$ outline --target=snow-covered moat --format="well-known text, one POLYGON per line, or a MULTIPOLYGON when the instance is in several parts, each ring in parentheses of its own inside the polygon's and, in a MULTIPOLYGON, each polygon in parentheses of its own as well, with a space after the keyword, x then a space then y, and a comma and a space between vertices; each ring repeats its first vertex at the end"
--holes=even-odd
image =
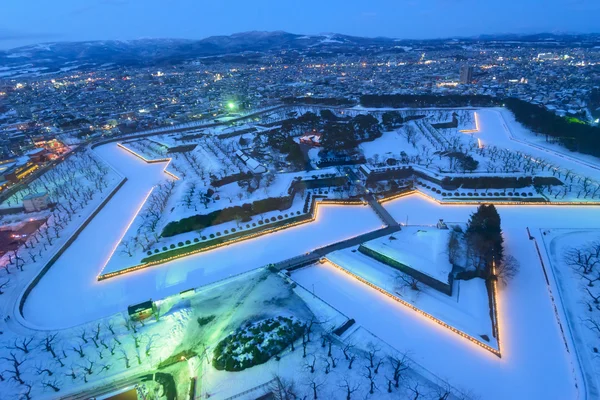
POLYGON ((100 282, 96 279, 118 241, 152 186, 164 178, 164 163, 148 164, 119 148, 114 143, 98 147, 95 151, 129 179, 125 184, 68 249, 34 289, 25 304, 24 313, 25 319, 37 326, 50 329, 68 327, 109 315, 124 310, 127 306, 151 299, 159 299, 182 291, 211 283, 221 279, 275 262, 303 254, 316 248, 380 228, 382 222, 369 207, 324 205, 320 207, 317 221, 181 259, 100 282))
MULTIPOLYGON (((499 292, 499 312, 502 358, 497 357, 395 302, 351 277, 326 264, 306 268, 294 273, 293 278, 307 288, 314 288, 316 294, 401 351, 408 351, 422 365, 453 382, 465 381, 465 375, 469 375, 468 384, 479 393, 486 393, 485 399, 530 398, 569 399, 577 398, 575 379, 581 385, 574 359, 566 350, 533 241, 528 240, 527 226, 535 236, 541 227, 568 226, 576 228, 594 228, 600 220, 600 207, 538 206, 498 206, 504 232, 506 251, 521 260, 521 270, 512 283, 499 292)), ((439 218, 449 221, 466 221, 476 206, 458 206, 440 205, 421 196, 415 195, 385 203, 386 207, 397 220, 406 222, 407 216, 409 224, 430 224, 439 218)))
MULTIPOLYGON (((508 285, 502 285, 497 295, 501 357, 495 355, 372 288, 326 261, 291 272, 291 279, 301 285, 294 289, 285 278, 258 268, 309 253, 318 248, 382 228, 382 222, 371 207, 363 205, 321 205, 315 221, 99 281, 98 277, 116 251, 120 251, 116 271, 128 260, 118 245, 145 203, 151 189, 166 178, 166 162, 148 163, 110 142, 92 151, 128 180, 58 259, 28 295, 23 306, 23 326, 15 322, 17 335, 40 331, 41 338, 49 331, 64 330, 77 340, 74 330, 87 329, 106 316, 119 323, 122 337, 129 336, 129 329, 118 319, 128 306, 148 300, 160 300, 190 289, 208 286, 197 293, 182 295, 183 301, 162 319, 162 325, 153 321, 148 331, 159 332, 162 326, 171 327, 174 341, 163 349, 167 357, 179 345, 175 341, 183 338, 196 344, 190 326, 202 330, 191 318, 191 313, 214 313, 226 320, 218 322, 219 329, 211 327, 212 341, 245 321, 247 308, 254 314, 288 311, 309 318, 308 306, 315 315, 327 309, 336 323, 352 317, 357 323, 347 336, 377 338, 398 351, 409 355, 428 374, 449 382, 456 387, 488 399, 591 399, 597 387, 593 357, 582 356, 596 339, 588 330, 573 330, 570 325, 583 321, 586 311, 580 297, 583 287, 573 271, 565 266, 563 254, 571 248, 599 238, 600 205, 496 205, 502 221, 504 253, 515 257, 520 263, 520 270, 508 285), (207 310, 215 299, 219 299, 219 308, 207 310)), ((484 145, 492 144, 545 157, 551 162, 582 176, 598 176, 598 165, 590 157, 567 154, 521 128, 502 110, 490 109, 479 111, 479 138, 484 145)), ((433 226, 438 220, 465 224, 477 205, 441 204, 423 195, 415 194, 382 204, 400 224, 433 226)), ((234 395, 255 384, 273 379, 258 367, 246 370, 236 385, 228 386, 234 377, 225 372, 212 371, 207 364, 208 375, 200 377, 198 396, 219 390, 222 396, 234 395)), ((269 360, 268 373, 286 365, 306 372, 298 352, 279 363, 269 360)), ((455 320, 481 319, 488 309, 488 303, 464 308, 466 317, 455 320)), ((353 247, 336 255, 347 263, 347 271, 361 269, 360 263, 354 263, 353 247)), ((143 368, 150 370, 164 354, 148 355, 143 368)), ((374 141, 364 147, 375 155, 381 153, 382 143, 374 141)), ((452 305, 431 311, 433 302, 427 304, 431 314, 452 314, 452 305)), ((291 174, 273 186, 286 191, 291 174)), ((133 334, 127 349, 134 353, 138 347, 138 340, 133 334)), ((476 323, 464 329, 476 327, 470 334, 474 337, 482 331, 476 323)), ((132 258, 134 264, 149 253, 145 251, 132 258)), ((385 280, 388 275, 372 273, 374 279, 385 280)), ((462 299, 488 299, 483 296, 469 297, 466 291, 462 299)), ((298 209, 304 204, 300 196, 293 205, 298 209)), ((181 215, 169 207, 163 214, 181 215)), ((176 295, 164 303, 182 301, 176 295)), ((69 349, 71 357, 77 357, 77 348, 69 349)), ((179 208, 191 213, 192 208, 178 204, 179 208)), ((5 313, 13 304, 0 304, 5 313)), ((401 141, 391 134, 383 139, 401 141)), ((489 319, 482 326, 489 328, 489 319)), ((572 201, 576 192, 566 199, 572 201)))

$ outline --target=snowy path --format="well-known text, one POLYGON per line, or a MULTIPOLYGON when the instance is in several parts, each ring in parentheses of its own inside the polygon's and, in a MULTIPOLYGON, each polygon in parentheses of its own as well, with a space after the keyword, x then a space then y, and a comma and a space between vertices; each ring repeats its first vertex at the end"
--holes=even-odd
MULTIPOLYGON (((446 377, 456 386, 472 388, 486 399, 524 398, 578 399, 575 381, 581 386, 581 379, 572 372, 574 361, 565 349, 546 287, 544 276, 533 243, 528 239, 525 227, 569 227, 588 228, 595 227, 600 219, 600 207, 518 206, 499 206, 505 237, 506 253, 514 255, 521 263, 521 270, 515 279, 499 296, 499 312, 502 355, 500 359, 449 331, 405 308, 376 291, 334 268, 320 265, 295 272, 293 277, 306 287, 315 287, 315 293, 400 350, 411 352, 411 357, 439 376, 446 377)), ((465 221, 476 206, 442 206, 417 195, 387 203, 386 207, 397 220, 404 221, 408 215, 409 224, 429 224, 442 217, 447 221, 465 221)))
POLYGON ((480 138, 484 145, 493 145, 527 153, 546 160, 565 169, 571 169, 581 175, 593 177, 598 175, 600 168, 600 163, 597 158, 579 153, 573 153, 560 145, 547 143, 542 135, 537 137, 524 127, 516 122, 511 112, 505 109, 490 108, 477 110, 480 132, 474 134, 475 138, 480 138))
POLYGON ((24 312, 25 319, 33 325, 48 329, 69 327, 125 310, 126 306, 150 299, 157 299, 192 288, 211 283, 230 276, 305 253, 319 247, 380 228, 382 222, 368 206, 321 206, 317 221, 211 251, 184 258, 165 264, 100 282, 96 278, 117 242, 151 187, 164 178, 164 164, 147 164, 111 143, 95 150, 129 179, 124 186, 90 224, 35 288, 25 303, 24 312))

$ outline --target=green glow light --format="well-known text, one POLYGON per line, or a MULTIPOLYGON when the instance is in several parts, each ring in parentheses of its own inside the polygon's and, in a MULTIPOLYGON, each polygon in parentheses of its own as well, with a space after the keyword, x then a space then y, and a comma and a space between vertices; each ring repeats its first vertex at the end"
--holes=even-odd
POLYGON ((236 105, 234 104, 236 103, 230 102, 228 104, 228 108, 232 110, 233 109, 234 109, 236 105))

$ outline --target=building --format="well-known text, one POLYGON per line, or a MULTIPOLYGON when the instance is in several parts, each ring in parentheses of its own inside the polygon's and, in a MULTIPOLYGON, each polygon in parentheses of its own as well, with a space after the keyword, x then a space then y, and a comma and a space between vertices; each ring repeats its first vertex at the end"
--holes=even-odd
POLYGON ((243 152, 241 150, 237 150, 235 154, 250 170, 251 172, 256 174, 263 173, 267 172, 267 168, 263 165, 261 164, 255 159, 247 155, 243 152))
POLYGON ((320 133, 308 132, 299 138, 300 143, 312 146, 321 146, 322 134, 320 133))
POLYGON ((128 307, 128 314, 132 321, 139 321, 144 320, 150 317, 156 313, 156 308, 152 300, 150 300, 134 305, 128 307))
POLYGON ((26 212, 33 212, 43 210, 49 207, 48 195, 44 192, 40 193, 33 193, 28 195, 23 198, 23 206, 26 212))
POLYGON ((472 82, 473 76, 473 67, 468 65, 462 65, 460 71, 460 82, 463 84, 469 84, 472 82))

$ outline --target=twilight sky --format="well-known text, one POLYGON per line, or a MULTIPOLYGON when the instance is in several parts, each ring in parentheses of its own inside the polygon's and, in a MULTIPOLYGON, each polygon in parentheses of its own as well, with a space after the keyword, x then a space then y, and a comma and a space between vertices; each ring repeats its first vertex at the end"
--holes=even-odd
POLYGON ((478 35, 484 33, 591 32, 600 32, 600 0, 345 0, 211 0, 0 0, 0 48, 4 49, 38 42, 152 38, 181 38, 200 39, 208 36, 255 30, 283 30, 294 33, 311 34, 332 32, 363 36, 385 36, 401 38, 429 38, 478 35))

